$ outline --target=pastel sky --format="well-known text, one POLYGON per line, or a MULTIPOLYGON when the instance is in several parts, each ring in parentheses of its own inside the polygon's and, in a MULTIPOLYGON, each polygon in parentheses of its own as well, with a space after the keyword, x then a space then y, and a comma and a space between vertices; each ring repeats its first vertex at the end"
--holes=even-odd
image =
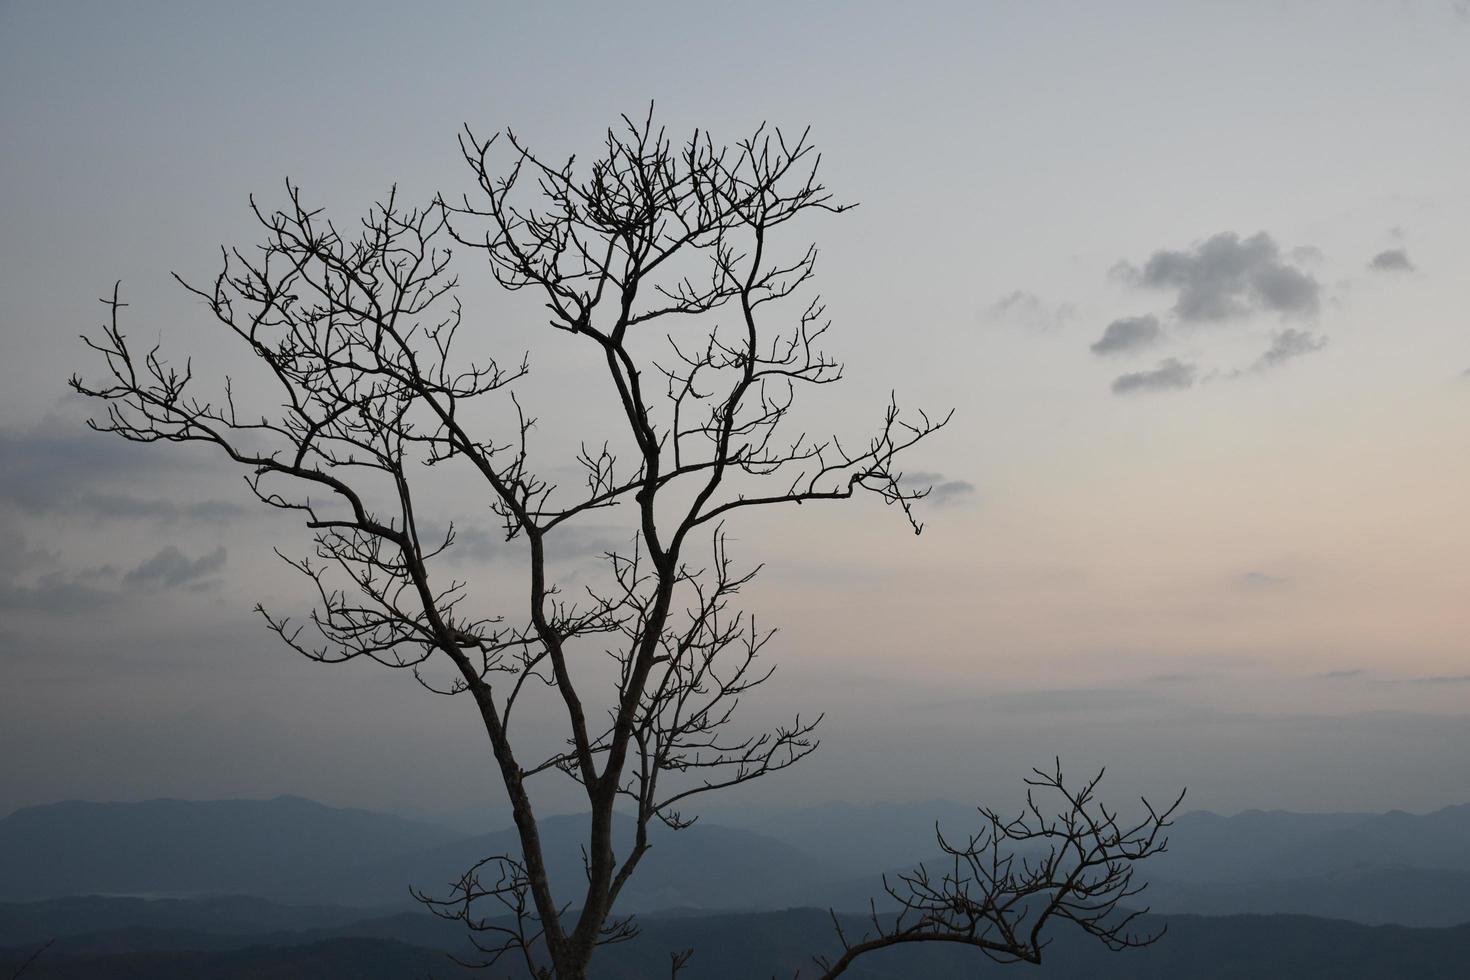
MULTIPOLYGON (((340 803, 440 814, 496 799, 471 710, 378 669, 310 665, 272 641, 250 608, 300 601, 270 548, 300 552, 305 533, 257 507, 231 471, 207 454, 130 446, 88 432, 65 378, 95 369, 76 337, 101 323, 100 297, 121 278, 131 333, 222 372, 238 354, 169 276, 212 277, 221 245, 256 242, 246 198, 280 204, 287 176, 339 220, 352 221, 392 184, 412 200, 469 188, 455 132, 509 127, 551 157, 593 152, 619 113, 655 112, 674 133, 700 127, 733 142, 764 120, 814 133, 830 188, 860 207, 798 229, 821 248, 817 279, 849 377, 812 405, 814 425, 861 428, 888 398, 956 412, 954 424, 910 463, 937 483, 919 539, 876 500, 752 521, 736 529, 738 556, 768 563, 748 605, 782 632, 774 653, 785 665, 755 714, 827 710, 826 744, 804 769, 749 789, 742 805, 918 798, 991 799, 1056 754, 1079 769, 1106 763, 1126 793, 1190 786, 1191 804, 1205 808, 1416 809, 1470 801, 1470 124, 1470 10, 1458 2, 1119 2, 766 4, 0 3, 0 746, 0 810, 54 800, 300 794, 340 803)), ((484 268, 465 264, 466 309, 492 345, 534 354, 527 399, 543 420, 548 465, 607 405, 539 326, 534 306, 496 293, 484 268)), ((516 565, 489 546, 465 555, 465 575, 511 587, 516 565)), ((472 512, 478 502, 444 486, 445 507, 472 512)))

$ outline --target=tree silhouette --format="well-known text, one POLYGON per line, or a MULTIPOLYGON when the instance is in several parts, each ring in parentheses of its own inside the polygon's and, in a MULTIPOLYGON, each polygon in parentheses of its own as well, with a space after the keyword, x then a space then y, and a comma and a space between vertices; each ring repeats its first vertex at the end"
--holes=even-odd
MULTIPOLYGON (((596 946, 632 937, 636 924, 615 912, 618 897, 649 848, 649 826, 688 827, 687 801, 792 766, 817 748, 817 716, 752 733, 736 723, 740 699, 772 677, 762 658, 772 634, 734 603, 757 569, 737 567, 727 551, 726 523, 749 511, 874 495, 921 531, 913 505, 929 491, 904 481, 900 456, 948 424, 951 416, 904 412, 890 396, 866 436, 813 438, 792 416, 799 393, 840 381, 843 367, 823 347, 830 324, 820 300, 806 297, 818 251, 783 242, 797 219, 847 210, 818 180, 819 158, 807 136, 765 127, 727 148, 702 131, 677 144, 652 123, 624 118, 587 168, 545 162, 510 132, 486 140, 465 129, 459 145, 478 187, 473 195, 406 208, 392 192, 348 234, 307 204, 294 184, 279 210, 250 203, 265 237, 258 250, 228 249, 212 283, 181 283, 249 353, 262 376, 202 392, 191 366, 129 345, 115 286, 102 334, 85 340, 107 365, 103 382, 72 378, 73 388, 107 403, 94 427, 134 441, 207 442, 241 467, 264 504, 300 514, 315 536, 310 555, 286 558, 316 602, 305 622, 261 608, 266 624, 299 653, 324 663, 366 658, 410 672, 431 691, 473 700, 511 806, 522 849, 469 868, 449 897, 420 896, 435 912, 470 924, 489 962, 514 954, 534 977, 586 978, 596 946), (605 396, 618 437, 583 445, 573 461, 584 477, 580 488, 558 486, 532 466, 534 417, 522 406, 529 362, 460 355, 465 326, 450 258, 456 248, 481 259, 506 291, 530 290, 544 304, 547 328, 591 350, 600 367, 586 387, 605 396), (489 608, 446 568, 457 530, 420 507, 428 481, 472 489, 499 519, 506 542, 523 541, 528 600, 489 608), (562 896, 549 879, 530 784, 559 774, 581 785, 590 811, 585 888, 562 896), (630 513, 637 532, 603 555, 604 581, 568 597, 548 556, 588 516, 614 507, 630 513), (548 691, 565 721, 565 742, 543 752, 516 727, 523 701, 548 691), (633 813, 633 840, 619 849, 612 823, 620 803, 633 813)), ((936 878, 921 868, 890 889, 906 914, 883 919, 823 969, 833 978, 866 951, 912 941, 964 941, 999 959, 1036 959, 1046 921, 1067 918, 1115 946, 1139 942, 1114 906, 1130 894, 1130 864, 1162 848, 1168 810, 1126 829, 1093 802, 1094 782, 1072 794, 1058 772, 1040 784, 1064 796, 1062 815, 1007 821, 989 813, 984 833, 947 851, 956 867, 936 878), (1049 844, 1050 858, 1013 864, 1009 844, 1049 844)))

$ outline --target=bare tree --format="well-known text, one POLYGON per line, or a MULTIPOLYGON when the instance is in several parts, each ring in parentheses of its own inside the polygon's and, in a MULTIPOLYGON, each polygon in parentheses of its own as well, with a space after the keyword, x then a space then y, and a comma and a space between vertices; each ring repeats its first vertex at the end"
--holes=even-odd
MULTIPOLYGON (((284 208, 252 207, 266 238, 257 250, 228 249, 212 283, 182 283, 255 358, 265 378, 202 392, 190 366, 129 345, 116 286, 102 334, 84 341, 106 361, 103 382, 72 378, 73 388, 107 403, 94 427, 134 441, 207 442, 240 466, 263 504, 300 514, 315 536, 311 555, 287 559, 316 602, 306 622, 260 609, 270 628, 299 653, 324 663, 366 658, 409 671, 432 691, 473 700, 511 806, 521 853, 487 858, 430 908, 474 926, 489 960, 516 955, 534 977, 585 978, 596 946, 632 937, 635 925, 614 913, 618 897, 648 849, 651 824, 686 827, 685 801, 789 767, 816 749, 817 718, 799 718, 771 730, 737 734, 736 704, 772 675, 760 658, 772 634, 733 603, 756 572, 733 565, 723 527, 743 512, 874 494, 921 531, 913 505, 929 491, 904 482, 899 456, 947 424, 950 415, 905 414, 891 397, 864 438, 815 438, 793 429, 797 393, 841 380, 842 366, 821 347, 829 326, 821 301, 804 297, 818 252, 777 242, 799 217, 846 210, 817 179, 819 158, 806 135, 764 128, 728 149, 700 131, 677 145, 648 116, 608 132, 601 154, 586 168, 545 162, 511 133, 485 140, 466 129, 459 142, 477 193, 406 208, 393 192, 348 233, 310 207, 289 181, 284 208), (551 329, 594 351, 618 436, 575 455, 585 485, 567 490, 536 474, 532 426, 519 394, 529 363, 460 356, 462 319, 450 257, 454 246, 481 257, 502 287, 539 296, 551 329), (489 609, 445 568, 457 531, 419 510, 426 471, 476 488, 511 540, 524 542, 529 600, 489 609), (558 773, 581 785, 590 811, 585 889, 554 895, 530 785, 558 773), (637 534, 605 555, 606 585, 565 596, 547 551, 578 522, 611 507, 630 512, 637 534), (532 692, 549 692, 565 718, 565 743, 540 753, 514 723, 532 692), (612 823, 621 800, 633 813, 633 840, 619 850, 612 823)), ((1033 876, 995 863, 978 894, 956 879, 905 878, 905 904, 917 916, 850 945, 830 977, 870 947, 967 936, 989 953, 1030 960, 1041 946, 1006 918, 1051 887, 1056 899, 1036 921, 1070 917, 1109 941, 1119 936, 1082 905, 1127 879, 1092 872, 1147 855, 1158 843, 1078 819, 1091 785, 1059 824, 991 823, 988 842, 1039 838, 1090 851, 1060 882, 1055 861, 1033 876)), ((978 869, 981 838, 951 853, 978 869)))
POLYGON ((1048 940, 1044 932, 1053 919, 1069 921, 1114 951, 1153 944, 1163 932, 1136 932, 1134 923, 1147 909, 1129 908, 1125 903, 1141 894, 1145 884, 1133 884, 1134 864, 1166 849, 1165 832, 1184 794, 1162 811, 1143 801, 1144 816, 1128 822, 1099 802, 1096 793, 1102 772, 1075 790, 1067 787, 1059 759, 1051 771, 1033 770, 1024 811, 1010 819, 991 809, 981 807, 982 829, 962 842, 951 842, 936 828, 938 843, 949 864, 937 874, 923 865, 883 886, 896 913, 881 917, 874 902, 868 932, 851 938, 834 915, 833 922, 843 950, 836 958, 817 957, 821 980, 839 977, 858 957, 876 950, 915 942, 942 942, 972 947, 992 961, 1039 963, 1048 940), (1059 798, 1052 808, 1038 802, 1037 791, 1059 798))

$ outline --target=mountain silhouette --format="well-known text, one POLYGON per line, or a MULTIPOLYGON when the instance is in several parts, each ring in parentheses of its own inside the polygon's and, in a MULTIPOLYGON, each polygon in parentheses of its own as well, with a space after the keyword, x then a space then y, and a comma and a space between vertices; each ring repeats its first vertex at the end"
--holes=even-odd
POLYGON ((0 900, 34 899, 84 894, 184 895, 208 893, 265 894, 269 884, 288 876, 326 876, 369 855, 388 856, 433 846, 463 836, 446 828, 370 811, 330 807, 299 797, 281 796, 266 800, 225 800, 200 802, 164 799, 135 803, 65 802, 21 809, 0 820, 0 900))

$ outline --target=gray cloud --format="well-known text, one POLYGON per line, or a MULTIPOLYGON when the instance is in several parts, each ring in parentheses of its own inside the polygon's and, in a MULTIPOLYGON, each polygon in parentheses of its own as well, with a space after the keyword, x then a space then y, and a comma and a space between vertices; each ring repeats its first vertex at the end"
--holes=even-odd
POLYGON ((1470 674, 1464 675, 1447 675, 1412 678, 1410 682, 1415 684, 1432 686, 1449 685, 1470 684, 1470 674))
POLYGON ((1193 364, 1185 363, 1173 357, 1161 362, 1155 370, 1134 372, 1121 375, 1112 382, 1111 389, 1113 393, 1120 395, 1148 391, 1160 391, 1186 389, 1194 385, 1197 369, 1193 364))
POLYGON ((124 599, 130 590, 149 588, 204 588, 211 584, 205 577, 225 566, 226 550, 222 547, 197 559, 190 559, 171 544, 122 575, 110 564, 73 571, 58 567, 59 556, 43 549, 31 548, 20 534, 12 530, 0 531, 0 609, 35 611, 62 614, 81 613, 113 605, 124 599))
POLYGON ((1175 315, 1186 322, 1209 322, 1261 312, 1275 312, 1284 315, 1310 315, 1318 310, 1321 288, 1316 279, 1284 259, 1277 244, 1265 231, 1242 240, 1235 232, 1222 232, 1187 251, 1161 250, 1152 254, 1141 269, 1122 262, 1114 271, 1134 285, 1176 292, 1175 315))
POLYGON ((1106 355, 1131 352, 1154 344, 1161 338, 1162 332, 1157 317, 1149 315, 1118 319, 1108 324, 1099 340, 1093 343, 1090 348, 1095 354, 1106 355))
POLYGON ((222 522, 242 515, 246 509, 232 502, 220 500, 181 502, 158 498, 145 498, 122 492, 98 488, 99 484, 137 479, 162 467, 178 468, 187 464, 173 453, 163 457, 151 449, 83 429, 79 425, 52 418, 30 431, 0 427, 0 500, 7 501, 29 514, 80 514, 103 519, 148 519, 166 522, 185 520, 222 522))
POLYGON ((1144 678, 1144 683, 1155 684, 1178 684, 1190 682, 1200 679, 1203 675, 1187 672, 1170 672, 1172 673, 1157 674, 1144 678))
POLYGON ((992 303, 985 311, 986 317, 993 320, 1014 322, 1033 329, 1054 329, 1062 326, 1076 315, 1075 307, 1069 303, 1063 303, 1053 306, 1035 294, 1024 290, 1014 290, 992 303))
POLYGON ((208 500, 180 503, 159 498, 141 498, 125 494, 88 491, 76 495, 70 502, 76 509, 104 518, 140 518, 171 522, 179 520, 188 520, 208 522, 225 522, 247 513, 245 508, 232 502, 221 500, 208 500))
POLYGON ((1378 271, 1414 271, 1415 267, 1407 255, 1406 250, 1399 248, 1381 251, 1369 261, 1368 268, 1378 271))
POLYGON ((1314 676, 1317 680, 1340 680, 1356 678, 1363 676, 1368 672, 1363 669, 1359 668, 1357 669, 1344 669, 1328 671, 1314 676))
POLYGON ((1124 710, 1131 708, 1156 706, 1160 704, 1162 696, 1156 693, 1132 688, 1061 688, 1053 689, 1016 690, 957 699, 933 701, 922 704, 922 709, 939 710, 958 708, 969 710, 979 708, 992 712, 1033 714, 1056 712, 1061 713, 1124 710))
POLYGON ((930 494, 926 499, 939 506, 955 503, 970 497, 976 492, 976 488, 972 483, 962 480, 946 480, 932 485, 930 494))
POLYGON ((1313 264, 1323 262, 1325 255, 1321 249, 1310 245, 1300 245, 1292 248, 1288 254, 1292 261, 1302 264, 1313 264))
POLYGON ((29 547, 25 539, 13 530, 6 529, 0 532, 0 581, 9 581, 26 572, 55 563, 56 555, 43 549, 29 547))
POLYGON ((1263 590, 1280 588, 1290 583, 1288 578, 1259 571, 1247 571, 1239 576, 1237 580, 1242 587, 1254 590, 1263 590))
POLYGON ((936 472, 917 471, 904 474, 900 482, 906 489, 915 489, 927 486, 931 490, 925 499, 928 503, 938 506, 944 506, 956 504, 973 496, 977 488, 969 481, 948 478, 945 474, 936 472))
POLYGON ((159 585, 165 587, 174 587, 191 584, 221 569, 226 561, 227 553, 223 545, 198 559, 189 559, 173 545, 169 545, 125 574, 124 582, 130 585, 159 585))
POLYGON ((119 598, 116 591, 100 585, 113 577, 116 571, 107 566, 71 573, 57 569, 58 555, 43 549, 29 547, 23 536, 12 530, 0 530, 0 609, 66 613, 86 610, 109 604, 119 598))
POLYGON ((116 603, 123 597, 117 589, 102 588, 87 582, 83 576, 53 572, 42 576, 33 584, 28 585, 11 582, 0 582, 0 609, 35 611, 66 614, 90 611, 116 603))
POLYGON ((1288 361, 1322 349, 1328 343, 1328 338, 1311 332, 1294 329, 1287 329, 1274 334, 1271 346, 1257 359, 1251 369, 1258 371, 1264 371, 1288 361))
POLYGON ((56 510, 63 500, 82 492, 82 488, 100 479, 126 472, 135 472, 147 464, 146 455, 133 446, 86 431, 61 433, 62 422, 50 420, 42 426, 26 431, 0 427, 0 496, 33 513, 56 510))

